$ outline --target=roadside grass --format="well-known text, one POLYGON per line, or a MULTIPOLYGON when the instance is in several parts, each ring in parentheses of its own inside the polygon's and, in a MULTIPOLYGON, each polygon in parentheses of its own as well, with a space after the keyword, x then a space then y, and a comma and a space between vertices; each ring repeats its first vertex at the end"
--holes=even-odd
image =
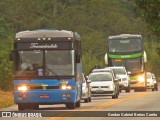
POLYGON ((10 92, 0 91, 0 109, 3 108, 5 108, 10 106, 14 104, 13 92, 10 92))

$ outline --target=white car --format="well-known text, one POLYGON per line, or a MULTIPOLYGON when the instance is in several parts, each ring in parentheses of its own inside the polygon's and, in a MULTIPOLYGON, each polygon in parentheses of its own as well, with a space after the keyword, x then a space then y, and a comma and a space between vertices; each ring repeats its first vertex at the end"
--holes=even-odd
POLYGON ((111 68, 113 70, 117 77, 121 78, 121 80, 119 82, 120 90, 125 90, 125 92, 130 92, 130 79, 125 68, 125 67, 120 66, 117 66, 113 67, 108 67, 111 68))
POLYGON ((147 79, 147 87, 148 89, 152 89, 153 92, 154 90, 154 81, 152 75, 152 73, 148 72, 146 73, 147 79))
POLYGON ((83 73, 83 77, 82 90, 82 101, 83 99, 85 103, 90 102, 91 102, 91 91, 90 82, 92 81, 88 80, 88 79, 83 73))
POLYGON ((112 99, 118 98, 118 89, 115 83, 115 81, 117 80, 118 81, 117 79, 115 80, 113 77, 112 73, 111 72, 107 72, 103 71, 100 72, 96 71, 98 72, 94 72, 89 75, 89 79, 91 80, 91 92, 92 96, 101 96, 99 95, 105 96, 103 95, 108 96, 112 96, 112 99))

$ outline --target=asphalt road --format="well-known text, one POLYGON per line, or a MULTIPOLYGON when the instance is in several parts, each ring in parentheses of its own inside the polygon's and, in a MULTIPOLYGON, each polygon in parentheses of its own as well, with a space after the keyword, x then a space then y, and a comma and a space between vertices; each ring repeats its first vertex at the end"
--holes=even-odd
MULTIPOLYGON (((2 118, 1 116, 0 120, 8 120, 12 119, 13 120, 17 120, 21 119, 26 120, 65 120, 92 120, 125 120, 150 120, 154 119, 155 120, 160 120, 160 117, 154 117, 156 115, 154 111, 160 111, 160 91, 156 91, 152 92, 151 90, 147 90, 147 92, 136 92, 132 91, 129 93, 125 93, 123 90, 120 94, 118 99, 113 99, 110 97, 103 96, 99 97, 92 97, 92 102, 88 103, 84 103, 84 101, 81 101, 81 107, 74 110, 70 110, 66 109, 65 105, 47 105, 40 106, 40 109, 36 111, 31 110, 23 111, 24 112, 41 112, 45 113, 54 114, 56 110, 56 115, 57 115, 62 117, 50 117, 44 118, 46 117, 38 118, 16 118, 18 117, 12 118, 2 118), (132 118, 133 114, 144 115, 145 114, 152 116, 152 117, 133 117, 132 118), (152 112, 152 114, 144 113, 143 112, 144 111, 152 112), (142 113, 143 114, 139 114, 132 111, 137 111, 140 113, 142 112, 142 113), (122 117, 114 117, 119 115, 124 117, 122 117), (126 115, 130 116, 132 117, 125 117, 126 115), (107 115, 113 117, 106 117, 107 115), (92 116, 90 117, 83 117, 85 116, 92 116), (64 117, 66 116, 71 116, 69 117, 64 117), (125 113, 127 112, 128 114, 125 113), (77 117, 72 117, 75 116, 77 117)), ((17 106, 18 105, 13 105, 15 106, 7 107, 9 108, 0 109, 0 111, 18 111, 17 106)))

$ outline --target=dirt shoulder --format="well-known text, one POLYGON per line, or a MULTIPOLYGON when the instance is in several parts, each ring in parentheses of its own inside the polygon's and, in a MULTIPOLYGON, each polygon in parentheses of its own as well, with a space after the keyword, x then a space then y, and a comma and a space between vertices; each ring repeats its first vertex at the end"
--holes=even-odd
POLYGON ((9 107, 10 106, 14 104, 14 101, 13 92, 0 91, 0 109, 3 108, 9 107))

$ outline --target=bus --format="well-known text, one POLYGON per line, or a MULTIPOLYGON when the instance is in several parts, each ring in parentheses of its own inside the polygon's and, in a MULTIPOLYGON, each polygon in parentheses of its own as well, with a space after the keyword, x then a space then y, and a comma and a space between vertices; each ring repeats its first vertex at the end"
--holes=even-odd
POLYGON ((41 30, 26 31, 22 31, 17 33, 15 37, 14 44, 14 48, 11 53, 10 58, 13 62, 13 66, 14 92, 14 101, 18 106, 18 110, 33 109, 38 109, 40 105, 61 104, 65 104, 68 109, 75 109, 76 107, 80 107, 80 102, 82 94, 82 85, 83 79, 82 72, 83 74, 82 67, 82 61, 81 42, 80 35, 76 32, 64 30, 40 29, 41 30))
POLYGON ((110 36, 109 35, 108 42, 108 51, 105 55, 105 63, 108 64, 109 68, 111 66, 124 66, 126 69, 130 78, 130 88, 135 90, 136 91, 146 91, 146 76, 145 65, 147 62, 147 56, 145 51, 144 50, 143 42, 142 40, 142 36, 140 35, 124 34, 120 34, 122 35, 110 36))

